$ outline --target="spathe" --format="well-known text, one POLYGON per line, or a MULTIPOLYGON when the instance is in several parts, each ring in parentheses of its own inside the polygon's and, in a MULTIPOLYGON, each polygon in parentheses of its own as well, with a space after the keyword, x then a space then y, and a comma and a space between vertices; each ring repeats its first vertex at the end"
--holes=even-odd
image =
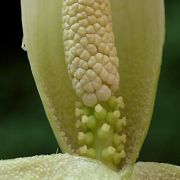
MULTIPOLYGON (((120 91, 116 94, 120 94, 123 96, 126 106, 125 114, 128 122, 125 132, 127 135, 127 141, 126 150, 127 156, 123 165, 131 164, 135 162, 139 154, 143 142, 148 130, 152 114, 162 58, 162 50, 164 42, 164 8, 162 0, 139 0, 135 1, 125 0, 112 0, 112 12, 116 45, 120 61, 120 66, 119 70, 121 79, 120 84, 120 91)), ((74 108, 74 104, 77 99, 71 85, 67 72, 65 61, 63 44, 61 15, 62 4, 62 0, 21 0, 22 6, 22 17, 24 36, 24 40, 28 55, 33 75, 43 103, 48 118, 57 140, 63 152, 73 153, 78 146, 77 139, 77 131, 75 127, 74 108)))

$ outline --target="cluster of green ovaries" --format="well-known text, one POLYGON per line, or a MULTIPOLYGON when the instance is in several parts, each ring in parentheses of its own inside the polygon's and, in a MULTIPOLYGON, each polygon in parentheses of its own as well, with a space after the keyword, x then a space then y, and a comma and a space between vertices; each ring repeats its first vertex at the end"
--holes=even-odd
POLYGON ((126 117, 123 117, 121 110, 124 108, 124 103, 122 97, 115 98, 117 97, 112 96, 107 103, 98 104, 92 108, 85 107, 83 103, 79 102, 76 105, 76 110, 75 114, 77 118, 76 127, 79 131, 78 136, 78 143, 80 147, 77 152, 81 155, 93 158, 99 159, 112 168, 120 164, 123 159, 126 155, 125 150, 126 136, 123 132, 123 130, 126 125, 126 117))

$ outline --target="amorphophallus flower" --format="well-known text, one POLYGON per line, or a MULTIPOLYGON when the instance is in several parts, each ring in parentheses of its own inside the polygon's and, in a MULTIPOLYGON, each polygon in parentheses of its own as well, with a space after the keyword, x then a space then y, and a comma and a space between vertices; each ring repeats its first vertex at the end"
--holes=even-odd
POLYGON ((51 126, 58 142, 63 152, 70 153, 64 155, 38 156, 30 158, 2 161, 0 163, 0 178, 6 179, 92 179, 180 179, 180 168, 172 165, 153 163, 135 163, 148 130, 152 114, 161 63, 164 40, 164 11, 163 0, 84 0, 21 0, 22 6, 22 17, 25 45, 35 81, 51 126))

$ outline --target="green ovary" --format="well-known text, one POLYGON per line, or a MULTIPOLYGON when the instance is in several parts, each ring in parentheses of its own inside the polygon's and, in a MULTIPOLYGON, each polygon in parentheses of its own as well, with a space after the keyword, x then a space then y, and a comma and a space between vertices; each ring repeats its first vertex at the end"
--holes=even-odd
POLYGON ((123 132, 123 130, 126 125, 126 118, 121 115, 122 110, 124 107, 124 103, 122 97, 117 98, 113 95, 107 102, 103 103, 99 103, 93 107, 89 108, 87 107, 81 102, 76 103, 76 108, 75 112, 77 120, 75 126, 78 130, 78 135, 77 139, 78 139, 79 148, 77 149, 77 153, 83 156, 86 156, 92 158, 98 159, 100 160, 113 169, 117 166, 119 166, 126 155, 125 150, 126 136, 123 132))
POLYGON ((114 37, 112 26, 111 5, 109 0, 97 0, 93 1, 79 0, 66 0, 63 4, 63 34, 65 54, 65 58, 70 78, 72 82, 72 86, 80 100, 80 101, 76 103, 75 115, 77 119, 75 126, 78 130, 78 134, 77 136, 79 147, 76 151, 80 155, 98 159, 102 161, 112 168, 118 167, 126 155, 125 150, 126 136, 123 132, 123 130, 126 125, 126 118, 121 115, 121 111, 124 107, 124 103, 122 97, 116 97, 112 94, 119 89, 119 75, 118 71, 119 65, 119 60, 117 56, 117 51, 115 46, 114 37))

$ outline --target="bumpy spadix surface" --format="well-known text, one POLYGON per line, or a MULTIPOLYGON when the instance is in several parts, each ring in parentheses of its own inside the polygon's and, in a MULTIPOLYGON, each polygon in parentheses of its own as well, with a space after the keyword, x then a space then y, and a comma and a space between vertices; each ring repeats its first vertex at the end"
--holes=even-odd
POLYGON ((63 4, 63 24, 64 34, 65 57, 69 74, 72 80, 72 85, 75 90, 77 95, 82 99, 85 105, 92 107, 99 101, 107 101, 111 96, 113 92, 119 89, 119 75, 118 70, 119 64, 119 60, 117 56, 117 51, 115 47, 114 40, 114 34, 112 28, 112 24, 111 5, 110 0, 76 0, 72 1, 70 0, 66 0, 63 4))
POLYGON ((75 126, 79 131, 77 136, 79 147, 76 152, 81 155, 100 160, 110 167, 114 169, 122 163, 122 161, 126 156, 126 152, 125 148, 126 144, 126 134, 124 134, 124 129, 127 123, 126 118, 122 116, 121 111, 124 107, 124 103, 122 97, 117 98, 113 96, 106 103, 102 104, 98 104, 94 107, 88 108, 81 102, 76 103, 76 110, 75 114, 77 119, 75 126))
MULTIPOLYGON (((132 164, 137 158, 144 139, 148 129, 152 113, 158 77, 161 63, 162 49, 164 41, 164 9, 162 0, 139 0, 135 1, 127 0, 111 0, 112 8, 112 21, 116 44, 117 52, 119 59, 119 66, 118 70, 121 77, 120 89, 113 95, 117 98, 122 94, 126 107, 121 113, 121 120, 125 115, 127 119, 127 125, 123 128, 123 132, 126 136, 126 143, 125 148, 126 156, 121 165, 117 165, 118 168, 128 164, 132 164)), ((91 132, 87 134, 82 126, 81 132, 77 124, 78 119, 75 115, 75 102, 79 101, 69 78, 67 67, 68 61, 64 52, 63 27, 62 29, 63 0, 21 0, 22 4, 22 9, 24 40, 33 74, 43 103, 50 122, 58 142, 64 152, 77 153, 77 151, 83 143, 80 153, 88 152, 91 157, 94 153, 93 149, 103 149, 107 142, 109 146, 104 152, 104 157, 115 152, 113 142, 109 142, 109 137, 96 143, 89 152, 86 145, 90 145, 93 138, 91 132)), ((104 131, 108 132, 110 123, 104 122, 98 122, 100 129, 96 127, 97 136, 104 137, 104 131)), ((80 116, 81 123, 87 124, 88 128, 92 131, 94 126, 93 121, 93 117, 80 116)), ((91 115, 97 114, 94 110, 100 111, 101 107, 106 108, 109 113, 113 110, 107 107, 107 101, 105 104, 101 103, 97 103, 98 107, 91 112, 91 115)), ((109 84, 105 83, 110 89, 112 88, 109 84)), ((116 135, 115 140, 120 139, 116 135)), ((115 126, 116 131, 120 130, 115 126)), ((111 140, 113 134, 110 134, 111 140)), ((97 98, 97 93, 95 92, 97 98)))
POLYGON ((66 0, 63 4, 62 16, 63 20, 63 36, 65 52, 65 58, 69 75, 72 82, 72 85, 77 95, 83 103, 77 102, 75 113, 76 119, 77 117, 76 128, 79 130, 77 139, 80 146, 77 151, 80 155, 98 159, 110 166, 114 167, 119 165, 126 155, 125 150, 126 136, 123 132, 123 129, 126 125, 126 118, 121 115, 124 104, 122 97, 117 98, 112 94, 119 89, 119 74, 118 70, 119 66, 119 60, 117 56, 117 51, 115 47, 114 36, 112 24, 111 4, 109 0, 94 0, 90 1, 82 0, 66 0))

